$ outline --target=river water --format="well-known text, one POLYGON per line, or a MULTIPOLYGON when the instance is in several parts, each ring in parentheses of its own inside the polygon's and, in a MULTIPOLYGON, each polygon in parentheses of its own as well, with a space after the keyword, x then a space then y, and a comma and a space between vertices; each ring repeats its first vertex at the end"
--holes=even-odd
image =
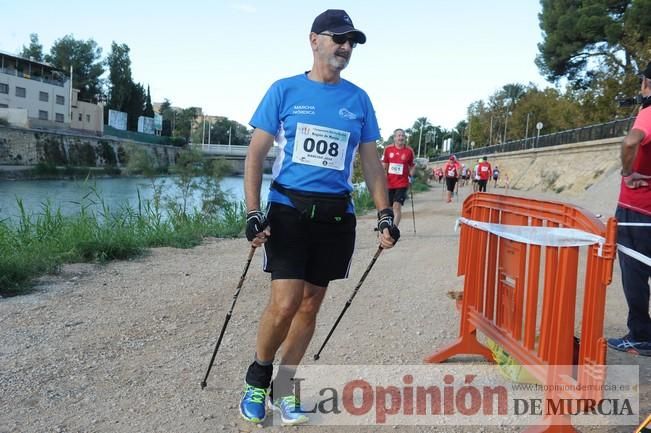
MULTIPOLYGON (((92 205, 91 201, 98 202, 99 196, 110 209, 116 209, 127 204, 137 210, 139 193, 142 200, 150 200, 153 196, 153 190, 151 182, 147 178, 126 177, 116 178, 94 179, 88 181, 58 180, 0 181, 0 220, 8 219, 13 221, 17 220, 19 213, 17 199, 22 200, 25 210, 30 214, 37 214, 41 212, 45 203, 50 203, 53 209, 60 208, 63 215, 72 215, 78 213, 81 205, 92 205)), ((230 176, 223 179, 220 184, 222 190, 229 194, 229 201, 240 201, 244 200, 243 185, 243 177, 230 176)), ((162 192, 164 196, 177 196, 179 192, 172 177, 162 177, 155 180, 159 183, 164 182, 162 192)), ((271 175, 264 175, 261 196, 265 201, 271 180, 271 175)), ((198 206, 200 202, 200 193, 195 191, 190 201, 190 206, 198 206)))

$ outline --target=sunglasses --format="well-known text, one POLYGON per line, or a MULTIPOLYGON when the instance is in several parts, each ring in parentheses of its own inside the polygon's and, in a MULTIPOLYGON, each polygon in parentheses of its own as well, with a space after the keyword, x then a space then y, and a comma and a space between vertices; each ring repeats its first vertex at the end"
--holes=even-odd
POLYGON ((357 46, 357 42, 353 35, 352 36, 345 34, 335 34, 323 32, 324 33, 318 33, 321 35, 330 36, 334 43, 339 45, 343 45, 344 44, 348 41, 353 49, 357 46))

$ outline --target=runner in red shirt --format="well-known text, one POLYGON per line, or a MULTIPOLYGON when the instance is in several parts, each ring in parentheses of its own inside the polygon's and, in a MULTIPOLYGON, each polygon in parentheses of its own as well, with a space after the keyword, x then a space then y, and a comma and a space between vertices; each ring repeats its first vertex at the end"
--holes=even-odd
POLYGON ((393 134, 394 144, 390 145, 385 149, 383 157, 383 164, 387 174, 387 179, 389 196, 389 200, 393 208, 394 214, 394 225, 398 225, 401 219, 401 209, 404 204, 411 179, 415 171, 414 156, 413 150, 405 144, 405 133, 403 129, 396 129, 393 134))
POLYGON ((479 192, 486 192, 486 187, 489 180, 492 174, 492 169, 491 165, 487 161, 487 157, 484 156, 478 166, 479 182, 478 180, 479 188, 479 192))
MULTIPOLYGON (((622 142, 620 154, 622 164, 620 193, 615 216, 618 222, 617 241, 619 245, 647 257, 651 257, 651 61, 641 76, 642 109, 638 114, 632 127, 622 142)), ((651 317, 649 313, 649 301, 651 269, 650 265, 630 255, 623 249, 618 252, 624 294, 629 308, 627 320, 628 333, 620 338, 608 338, 607 343, 610 348, 639 355, 651 356, 651 317)))
POLYGON ((444 167, 444 172, 446 180, 447 194, 447 198, 446 202, 449 203, 452 201, 452 195, 454 191, 456 183, 458 182, 460 176, 460 172, 461 168, 455 156, 451 155, 448 161, 444 167))

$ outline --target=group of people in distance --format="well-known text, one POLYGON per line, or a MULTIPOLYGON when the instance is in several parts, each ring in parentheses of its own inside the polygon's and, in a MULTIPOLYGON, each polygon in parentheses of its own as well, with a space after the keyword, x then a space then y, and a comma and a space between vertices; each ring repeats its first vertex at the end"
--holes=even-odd
MULTIPOLYGON (((459 187, 463 187, 472 179, 473 192, 486 192, 487 187, 492 177, 493 183, 493 187, 497 188, 501 173, 498 166, 492 167, 486 156, 479 159, 477 163, 472 169, 461 162, 452 153, 444 166, 434 168, 432 171, 434 178, 440 183, 445 182, 447 191, 446 202, 451 202, 455 191, 459 187)), ((504 188, 508 190, 510 185, 508 175, 504 175, 504 188)))

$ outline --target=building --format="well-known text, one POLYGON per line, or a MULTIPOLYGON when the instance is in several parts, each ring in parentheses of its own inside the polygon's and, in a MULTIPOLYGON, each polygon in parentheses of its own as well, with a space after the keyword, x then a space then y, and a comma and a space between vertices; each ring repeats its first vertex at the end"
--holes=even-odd
POLYGON ((0 116, 8 120, 10 124, 29 128, 66 129, 70 128, 100 135, 103 133, 103 105, 80 100, 78 96, 79 90, 71 88, 71 82, 66 72, 46 63, 13 55, 0 51, 0 116))
POLYGON ((71 117, 70 128, 77 130, 81 130, 99 135, 103 135, 104 126, 103 121, 104 107, 102 103, 97 104, 77 99, 78 97, 79 90, 72 88, 72 98, 71 117))
POLYGON ((69 128, 71 121, 70 117, 71 99, 71 83, 65 72, 49 64, 13 55, 0 51, 0 116, 21 124, 23 119, 28 123, 17 126, 37 128, 69 128))

